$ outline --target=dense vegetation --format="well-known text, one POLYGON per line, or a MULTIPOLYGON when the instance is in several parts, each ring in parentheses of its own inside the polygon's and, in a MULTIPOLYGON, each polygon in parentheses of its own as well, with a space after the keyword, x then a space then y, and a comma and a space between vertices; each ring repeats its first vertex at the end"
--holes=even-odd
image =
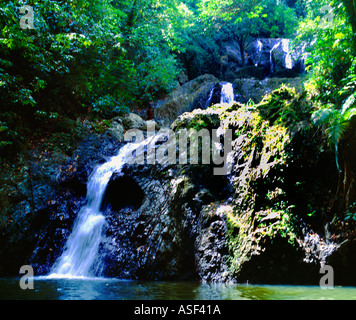
POLYGON ((219 42, 233 38, 238 41, 243 58, 244 49, 253 36, 274 37, 290 36, 295 32, 299 17, 303 14, 303 6, 292 1, 289 5, 276 0, 256 1, 185 1, 171 0, 155 1, 123 0, 89 1, 75 0, 71 1, 47 0, 25 2, 21 0, 9 1, 2 0, 0 15, 0 43, 1 107, 0 148, 8 154, 18 152, 34 134, 41 134, 45 131, 62 131, 73 126, 73 121, 79 118, 105 119, 136 109, 146 109, 150 103, 165 95, 176 87, 180 75, 183 71, 191 79, 205 73, 214 73, 219 57, 219 42), (20 19, 25 15, 18 10, 25 4, 32 6, 34 13, 34 28, 20 29, 20 19))

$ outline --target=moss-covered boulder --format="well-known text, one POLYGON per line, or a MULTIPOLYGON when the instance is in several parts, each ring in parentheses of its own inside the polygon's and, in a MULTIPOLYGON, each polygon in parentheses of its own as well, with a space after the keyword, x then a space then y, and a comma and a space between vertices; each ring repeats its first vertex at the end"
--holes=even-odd
POLYGON ((331 155, 319 149, 318 143, 311 138, 319 135, 309 124, 311 106, 304 97, 297 93, 295 89, 283 87, 264 98, 262 102, 258 104, 224 106, 218 105, 213 108, 219 112, 223 128, 233 130, 233 171, 230 178, 233 190, 232 210, 227 215, 228 238, 230 254, 230 270, 232 278, 241 281, 268 283, 318 283, 320 266, 336 247, 333 243, 325 244, 329 240, 321 239, 319 244, 311 243, 306 240, 308 234, 312 234, 327 222, 325 211, 329 204, 326 196, 336 185, 336 175, 325 177, 324 170, 330 166, 331 155), (310 252, 314 252, 314 259, 310 259, 310 252))

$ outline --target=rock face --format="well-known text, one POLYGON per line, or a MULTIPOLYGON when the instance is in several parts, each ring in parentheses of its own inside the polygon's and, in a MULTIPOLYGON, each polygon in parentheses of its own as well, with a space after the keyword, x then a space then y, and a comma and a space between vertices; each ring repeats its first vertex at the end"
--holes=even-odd
MULTIPOLYGON (((124 172, 124 177, 132 179, 138 188, 144 189, 144 197, 142 205, 136 210, 131 206, 127 206, 119 210, 114 210, 110 203, 105 211, 108 222, 106 232, 108 241, 103 244, 102 251, 108 268, 104 271, 105 275, 128 279, 161 280, 187 280, 196 279, 195 269, 194 248, 192 239, 194 231, 192 229, 195 211, 194 213, 188 204, 184 211, 181 207, 188 200, 184 197, 192 196, 188 181, 183 178, 177 180, 169 178, 152 167, 136 167, 129 166, 124 172)), ((112 182, 119 178, 114 176, 112 182)))
POLYGON ((268 77, 272 77, 292 78, 300 76, 304 72, 305 66, 304 47, 292 48, 290 39, 268 39, 260 38, 250 43, 245 51, 246 57, 244 66, 239 46, 236 41, 231 41, 222 45, 221 51, 223 55, 221 59, 221 74, 218 76, 225 81, 233 82, 236 78, 255 78, 262 80, 268 77))
POLYGON ((47 273, 62 250, 68 236, 71 232, 74 219, 85 202, 86 188, 88 178, 92 172, 94 167, 118 151, 121 145, 108 135, 100 135, 92 133, 85 129, 78 144, 72 146, 74 150, 70 155, 63 152, 45 150, 42 144, 37 148, 32 149, 24 164, 19 164, 19 170, 10 174, 8 170, 3 170, 3 174, 17 180, 16 185, 8 180, 5 185, 9 187, 13 184, 17 191, 13 194, 21 195, 21 199, 8 198, 6 210, 2 211, 4 215, 10 216, 6 224, 0 224, 0 258, 2 262, 0 269, 0 273, 6 275, 16 275, 20 266, 32 263, 38 275, 47 273), (18 191, 20 186, 23 186, 23 191, 18 191))
POLYGON ((203 110, 198 109, 191 113, 186 113, 177 118, 172 127, 177 133, 180 129, 201 128, 209 130, 220 127, 233 129, 233 172, 228 176, 214 176, 212 165, 127 165, 121 176, 113 176, 107 191, 117 197, 124 194, 121 189, 137 190, 137 203, 128 201, 125 207, 108 201, 105 210, 108 223, 105 231, 107 239, 101 248, 107 267, 105 275, 133 279, 156 280, 175 280, 232 281, 258 283, 318 284, 320 279, 319 270, 321 263, 328 263, 338 248, 337 244, 312 230, 320 227, 312 220, 308 221, 306 207, 311 204, 315 210, 321 213, 328 199, 324 196, 337 180, 334 176, 325 177, 323 173, 332 158, 327 156, 309 162, 304 156, 314 154, 316 145, 307 143, 307 127, 300 114, 301 124, 280 123, 271 116, 277 111, 272 108, 277 98, 286 99, 294 112, 305 112, 304 116, 308 118, 309 110, 290 89, 282 89, 258 105, 260 110, 237 104, 230 106, 217 106, 213 109, 203 110), (315 195, 318 201, 311 200, 306 194, 315 195), (298 150, 298 158, 292 150, 298 150))
POLYGON ((220 102, 220 92, 214 92, 218 95, 213 96, 213 89, 217 86, 219 86, 219 79, 211 75, 204 75, 186 83, 173 92, 168 98, 160 102, 155 107, 154 115, 156 120, 161 121, 167 126, 168 126, 179 116, 185 112, 190 112, 196 109, 204 109, 208 106, 206 101, 211 101, 216 103, 220 102))
POLYGON ((209 204, 203 207, 199 216, 198 226, 199 228, 195 243, 196 255, 196 265, 198 278, 205 282, 224 281, 228 281, 232 279, 229 266, 229 251, 227 230, 228 232, 227 219, 228 213, 233 211, 232 206, 227 204, 209 204))
MULTIPOLYGON (((226 231, 225 211, 220 209, 216 214, 209 211, 210 203, 220 199, 223 192, 227 192, 227 177, 211 179, 211 170, 209 166, 202 167, 197 165, 193 169, 189 166, 163 165, 145 165, 127 165, 120 176, 114 175, 109 183, 108 192, 116 195, 116 199, 122 193, 122 189, 128 189, 127 180, 136 185, 136 190, 142 190, 144 195, 138 209, 132 203, 120 208, 108 201, 104 212, 107 217, 108 224, 105 232, 107 239, 101 248, 107 267, 104 275, 130 279, 161 280, 190 280, 223 281, 228 279, 228 265, 226 259, 228 249, 225 239, 220 236, 226 231), (118 184, 114 181, 122 180, 126 178, 126 184, 118 184)), ((194 114, 210 126, 214 126, 214 120, 218 114, 205 111, 197 110, 194 114)), ((192 119, 182 119, 178 126, 182 128, 191 123, 192 119)), ((141 192, 136 192, 134 197, 142 199, 136 196, 141 192)), ((215 126, 219 126, 219 121, 215 122, 215 126)))
POLYGON ((235 95, 235 100, 241 103, 246 103, 250 100, 257 104, 261 102, 265 95, 269 94, 283 85, 288 85, 289 87, 297 89, 298 93, 302 91, 302 78, 296 77, 298 78, 267 78, 263 80, 253 79, 255 78, 241 79, 234 79, 233 83, 235 95))
MULTIPOLYGON (((113 175, 107 187, 101 209, 106 219, 100 251, 104 264, 103 275, 125 279, 150 280, 198 280, 210 282, 231 281, 257 283, 318 284, 320 279, 319 269, 322 264, 331 264, 340 275, 339 284, 354 284, 348 280, 355 267, 354 251, 356 243, 340 234, 325 232, 325 226, 331 223, 334 216, 326 211, 332 200, 330 196, 337 186, 338 176, 328 169, 334 166, 334 156, 326 151, 321 151, 316 137, 319 133, 313 130, 309 121, 311 107, 303 95, 298 95, 294 89, 283 87, 266 96, 258 105, 226 104, 182 114, 171 125, 176 134, 185 129, 206 130, 210 133, 215 129, 232 131, 231 140, 232 151, 229 155, 232 172, 225 176, 214 175, 215 164, 168 164, 126 164, 122 171, 113 175)), ((101 135, 87 132, 71 154, 47 158, 33 149, 34 158, 28 162, 27 174, 15 181, 18 189, 22 192, 17 205, 10 208, 9 218, 0 235, 1 274, 17 274, 18 265, 33 264, 37 275, 46 274, 61 253, 80 208, 85 204, 86 185, 94 167, 105 162, 107 158, 116 155, 122 145, 111 129, 115 127, 121 136, 132 127, 144 128, 149 124, 135 115, 129 115, 121 119, 114 119, 107 133, 101 135), (32 211, 22 215, 22 209, 32 211)), ((177 155, 182 146, 176 144, 177 155)))

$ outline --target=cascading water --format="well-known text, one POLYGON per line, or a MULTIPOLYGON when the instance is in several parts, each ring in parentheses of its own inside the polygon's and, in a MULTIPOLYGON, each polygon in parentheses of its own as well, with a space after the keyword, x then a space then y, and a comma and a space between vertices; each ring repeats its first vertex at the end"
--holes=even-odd
POLYGON ((286 54, 285 63, 286 68, 288 69, 292 69, 293 67, 292 57, 289 46, 289 40, 287 39, 282 39, 282 46, 283 50, 286 54))
POLYGON ((222 86, 221 95, 221 99, 220 103, 222 104, 224 103, 231 104, 235 101, 233 85, 230 83, 223 83, 222 86))
POLYGON ((259 40, 257 40, 257 53, 261 53, 263 49, 263 43, 259 40))
MULTIPOLYGON (((258 57, 262 52, 263 50, 263 43, 259 40, 257 40, 256 45, 256 53, 258 57)), ((256 68, 259 64, 257 61, 255 64, 256 68)))
MULTIPOLYGON (((161 139, 162 135, 156 134, 139 143, 130 143, 121 148, 117 156, 110 158, 109 161, 100 166, 95 169, 89 178, 87 189, 87 203, 80 211, 74 225, 73 230, 67 241, 64 251, 54 264, 50 274, 46 277, 50 279, 61 278, 83 278, 100 276, 100 272, 102 269, 102 260, 99 254, 100 243, 102 242, 102 233, 105 222, 105 218, 101 210, 102 201, 108 184, 112 176, 116 172, 120 172, 126 163, 132 163, 133 157, 141 157, 138 152, 144 152, 144 146, 150 145, 155 145, 157 141, 161 139)), ((235 100, 233 86, 231 83, 222 83, 221 103, 232 104, 235 100)))
POLYGON ((73 230, 68 240, 63 253, 58 259, 54 265, 48 278, 82 278, 98 276, 101 268, 101 260, 99 256, 99 249, 102 238, 102 232, 105 220, 100 208, 107 186, 114 172, 120 172, 125 164, 130 162, 134 156, 133 151, 141 150, 140 146, 146 146, 151 143, 155 143, 161 137, 159 135, 149 138, 140 143, 130 143, 121 148, 117 156, 112 157, 109 161, 96 168, 89 179, 87 190, 87 204, 81 209, 75 222, 73 230))
POLYGON ((292 69, 293 67, 293 62, 292 55, 290 49, 290 40, 286 39, 282 39, 280 42, 276 43, 270 51, 270 57, 271 73, 272 75, 275 71, 275 64, 273 58, 273 51, 280 46, 282 46, 282 49, 285 55, 284 62, 286 70, 287 69, 292 69))
POLYGON ((270 51, 270 60, 271 70, 271 74, 273 74, 275 70, 275 67, 273 57, 273 51, 279 46, 280 46, 281 43, 279 41, 278 43, 274 45, 272 49, 270 51))
POLYGON ((205 109, 209 108, 211 105, 212 98, 214 93, 215 88, 213 88, 210 93, 208 99, 205 104, 205 109))

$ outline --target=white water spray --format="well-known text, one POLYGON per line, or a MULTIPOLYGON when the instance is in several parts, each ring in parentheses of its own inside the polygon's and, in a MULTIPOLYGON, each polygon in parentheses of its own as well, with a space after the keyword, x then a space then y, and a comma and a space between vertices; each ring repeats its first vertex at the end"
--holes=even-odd
POLYGON ((84 278, 97 276, 102 264, 99 254, 99 249, 102 238, 102 232, 105 220, 100 208, 107 186, 114 172, 120 172, 125 164, 130 162, 134 156, 133 152, 140 149, 139 146, 146 146, 151 143, 155 143, 161 136, 155 136, 147 139, 140 143, 130 143, 121 148, 117 156, 112 157, 109 161, 98 167, 94 170, 89 179, 87 190, 87 203, 80 211, 74 225, 72 233, 68 239, 64 252, 58 259, 54 265, 48 278, 84 278))
POLYGON ((279 41, 278 43, 274 45, 270 52, 270 57, 271 73, 273 74, 275 70, 275 68, 273 58, 273 51, 279 46, 280 46, 281 43, 279 41))
POLYGON ((230 83, 224 83, 223 85, 222 83, 221 99, 220 103, 223 104, 223 103, 228 104, 232 104, 235 100, 234 96, 234 92, 233 85, 230 83))
POLYGON ((282 39, 282 46, 283 50, 286 54, 285 63, 287 69, 292 69, 293 67, 292 56, 290 50, 290 43, 288 39, 282 39))

